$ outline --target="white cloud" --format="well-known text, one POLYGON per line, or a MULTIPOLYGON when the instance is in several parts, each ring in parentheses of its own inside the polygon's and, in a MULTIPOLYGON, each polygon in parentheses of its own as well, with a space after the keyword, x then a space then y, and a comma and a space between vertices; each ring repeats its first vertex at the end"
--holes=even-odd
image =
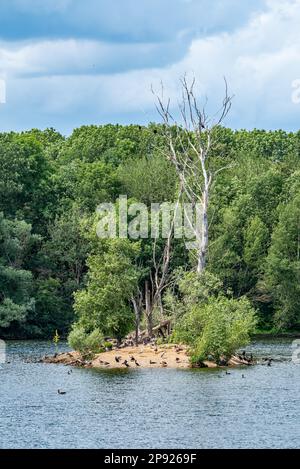
POLYGON ((0 59, 1 67, 8 75, 25 77, 35 75, 47 76, 54 75, 67 75, 105 73, 115 73, 132 69, 139 69, 155 65, 159 67, 171 62, 184 54, 186 48, 185 44, 188 38, 182 40, 185 34, 181 34, 176 48, 174 42, 168 43, 140 43, 136 44, 112 43, 92 40, 78 39, 26 42, 0 43, 0 59))
MULTIPOLYGON (((198 79, 201 91, 211 99, 212 105, 217 106, 217 101, 222 95, 222 76, 226 76, 235 98, 231 118, 227 123, 237 127, 280 127, 293 128, 297 127, 300 114, 300 106, 296 106, 292 101, 292 82, 300 76, 300 0, 267 0, 268 10, 257 14, 244 26, 236 31, 193 40, 184 58, 171 65, 133 70, 121 73, 103 74, 99 68, 98 74, 91 74, 89 68, 91 64, 131 58, 135 54, 143 54, 143 45, 129 47, 90 41, 55 41, 16 45, 12 48, 4 44, 0 50, 0 58, 10 72, 11 84, 7 83, 16 106, 24 100, 23 96, 45 113, 49 119, 48 125, 55 125, 55 115, 72 116, 72 125, 83 124, 82 119, 89 115, 99 122, 103 119, 122 120, 122 116, 129 115, 134 116, 137 122, 144 117, 143 112, 153 118, 153 97, 150 92, 150 83, 157 85, 163 80, 175 103, 178 89, 178 79, 186 72, 193 72, 198 79), (56 77, 21 78, 26 73, 56 74, 56 77), (58 76, 67 70, 72 70, 72 76, 58 76)), ((160 50, 154 48, 156 54, 160 50)))

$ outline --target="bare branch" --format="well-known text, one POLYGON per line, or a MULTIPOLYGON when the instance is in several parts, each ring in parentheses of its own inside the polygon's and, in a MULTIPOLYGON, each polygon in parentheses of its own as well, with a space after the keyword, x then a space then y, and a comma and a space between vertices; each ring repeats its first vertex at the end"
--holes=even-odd
MULTIPOLYGON (((224 97, 220 108, 212 118, 208 118, 206 111, 207 97, 202 108, 199 104, 195 92, 195 76, 189 83, 186 74, 180 79, 182 99, 178 106, 183 125, 178 125, 172 115, 170 99, 165 100, 163 84, 161 82, 161 93, 157 94, 152 90, 157 102, 156 107, 165 125, 164 133, 169 152, 166 152, 166 156, 173 164, 177 173, 184 196, 194 204, 198 201, 202 206, 203 217, 202 235, 198 242, 198 273, 204 269, 208 250, 208 209, 211 187, 215 179, 220 172, 232 166, 228 165, 213 171, 209 162, 212 148, 217 141, 214 130, 220 126, 230 111, 233 97, 229 95, 227 81, 224 77, 225 88, 224 97)), ((169 260, 168 256, 163 260, 168 264, 169 260)), ((188 220, 190 226, 192 221, 188 220)))

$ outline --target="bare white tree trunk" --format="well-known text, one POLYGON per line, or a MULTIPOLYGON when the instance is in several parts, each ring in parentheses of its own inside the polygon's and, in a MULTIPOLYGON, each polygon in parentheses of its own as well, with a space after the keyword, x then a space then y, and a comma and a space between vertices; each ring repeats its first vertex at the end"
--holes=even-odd
POLYGON ((208 212, 209 196, 209 191, 205 189, 203 193, 202 214, 202 224, 201 222, 202 227, 200 244, 199 249, 197 268, 197 272, 200 274, 203 272, 206 266, 209 238, 208 212))
MULTIPOLYGON (((182 90, 182 102, 179 107, 183 123, 179 125, 173 117, 170 111, 170 99, 165 100, 163 94, 163 87, 160 95, 154 93, 157 100, 157 109, 164 122, 163 131, 167 142, 168 150, 165 156, 174 164, 185 199, 194 205, 197 204, 201 206, 201 232, 194 231, 197 247, 197 271, 200 275, 206 267, 209 242, 209 230, 208 215, 210 192, 212 184, 217 173, 231 166, 224 166, 213 170, 210 163, 212 146, 215 140, 216 129, 221 125, 230 110, 232 98, 228 94, 227 84, 225 79, 225 95, 221 108, 214 119, 207 117, 205 106, 200 106, 194 94, 195 78, 189 86, 186 76, 181 80, 182 90)), ((193 228, 190 219, 188 224, 193 228)))

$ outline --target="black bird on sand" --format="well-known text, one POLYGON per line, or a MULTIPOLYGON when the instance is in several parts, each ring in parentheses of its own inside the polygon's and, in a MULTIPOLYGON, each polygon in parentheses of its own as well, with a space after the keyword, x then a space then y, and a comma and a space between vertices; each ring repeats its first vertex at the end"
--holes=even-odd
POLYGON ((158 362, 152 361, 150 358, 150 364, 156 364, 158 362))
POLYGON ((125 362, 121 363, 127 367, 129 367, 130 366, 127 360, 125 360, 123 361, 125 362))
POLYGON ((137 361, 136 359, 135 362, 136 366, 140 366, 140 365, 137 361))
POLYGON ((115 360, 118 364, 120 361, 121 357, 119 356, 115 356, 115 360))

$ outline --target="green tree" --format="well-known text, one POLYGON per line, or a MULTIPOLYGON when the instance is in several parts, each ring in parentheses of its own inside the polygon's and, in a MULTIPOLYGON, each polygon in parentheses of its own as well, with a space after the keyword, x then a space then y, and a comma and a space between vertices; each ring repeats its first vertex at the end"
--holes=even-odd
POLYGON ((33 135, 27 134, 19 134, 12 133, 8 134, 0 134, 0 165, 1 169, 0 192, 0 209, 6 217, 16 217, 24 219, 32 224, 34 228, 41 228, 42 223, 45 222, 45 216, 47 212, 47 199, 51 176, 51 167, 44 155, 42 145, 33 135))
POLYGON ((34 307, 34 302, 32 292, 32 273, 24 268, 26 256, 30 255, 35 243, 39 242, 39 237, 31 234, 31 226, 22 221, 13 220, 6 220, 1 212, 0 215, 0 328, 7 328, 17 324, 25 320, 28 314, 34 307))
POLYGON ((90 243, 83 235, 81 226, 83 222, 80 210, 75 209, 71 209, 55 219, 53 225, 48 228, 49 239, 43 243, 34 266, 34 270, 36 277, 35 281, 36 313, 30 316, 29 321, 30 327, 40 331, 39 335, 51 337, 56 329, 63 335, 67 334, 71 323, 74 319, 73 306, 73 295, 74 291, 79 290, 84 286, 84 278, 87 270, 86 263, 90 248, 90 243))
POLYGON ((299 299, 300 297, 300 196, 299 194, 285 205, 280 207, 280 212, 279 221, 273 232, 271 245, 268 257, 266 263, 266 272, 265 279, 267 284, 274 299, 276 313, 274 318, 275 324, 278 328, 287 328, 298 325, 300 321, 299 309, 300 303, 299 299))
POLYGON ((55 176, 55 182, 56 190, 60 195, 60 201, 62 208, 62 212, 69 210, 74 206, 79 208, 83 211, 91 213, 95 211, 98 204, 102 202, 107 202, 114 201, 119 194, 119 190, 120 184, 117 178, 115 168, 101 161, 97 161, 90 163, 83 162, 80 160, 74 160, 69 163, 59 167, 55 176))
POLYGON ((130 197, 149 206, 153 203, 161 203, 167 201, 173 202, 175 196, 177 183, 175 170, 169 161, 164 158, 159 154, 154 154, 137 160, 132 159, 119 167, 118 175, 122 185, 121 187, 122 193, 126 194, 130 197))
POLYGON ((75 293, 75 302, 74 306, 78 319, 79 325, 83 327, 88 334, 97 328, 106 336, 111 336, 120 340, 134 325, 134 316, 130 302, 137 289, 139 274, 135 263, 139 252, 139 243, 133 243, 126 239, 112 239, 102 243, 102 250, 99 254, 90 256, 88 260, 88 265, 89 269, 88 276, 87 289, 75 293))

